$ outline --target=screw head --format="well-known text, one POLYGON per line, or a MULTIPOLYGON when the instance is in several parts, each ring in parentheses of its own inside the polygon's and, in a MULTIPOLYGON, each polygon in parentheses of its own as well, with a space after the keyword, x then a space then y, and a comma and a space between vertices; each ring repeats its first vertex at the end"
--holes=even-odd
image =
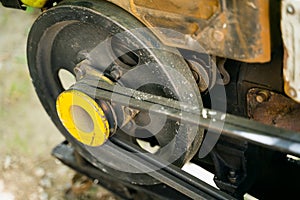
POLYGON ((231 177, 235 177, 236 176, 236 172, 233 170, 232 169, 229 173, 229 174, 231 177))
POLYGON ((76 76, 77 80, 78 80, 82 79, 85 75, 86 73, 85 69, 80 67, 81 66, 77 66, 74 68, 74 72, 76 76))
POLYGON ((84 60, 88 57, 88 51, 86 50, 82 50, 78 52, 77 57, 77 62, 80 62, 84 60))
POLYGON ((118 70, 113 70, 114 71, 111 71, 110 75, 114 78, 112 79, 118 80, 121 76, 121 72, 118 70))
POLYGON ((265 100, 264 96, 260 95, 257 95, 256 97, 256 101, 260 103, 264 102, 265 100))
POLYGON ((293 6, 291 5, 287 5, 286 9, 287 13, 293 15, 295 12, 295 10, 293 6))
POLYGON ((236 172, 234 170, 230 170, 228 175, 228 179, 232 184, 233 182, 233 184, 237 182, 237 177, 238 179, 236 172))
POLYGON ((265 90, 261 90, 263 91, 259 91, 256 96, 256 101, 260 103, 262 103, 266 101, 270 98, 270 92, 265 90))
POLYGON ((120 79, 123 74, 122 71, 119 66, 115 65, 111 68, 110 74, 113 79, 116 80, 120 79))
POLYGON ((297 93, 295 89, 293 88, 289 88, 288 92, 289 96, 293 98, 297 97, 297 93))
POLYGON ((213 37, 216 41, 221 42, 222 40, 223 42, 224 36, 223 32, 219 31, 220 30, 215 30, 213 33, 213 37))

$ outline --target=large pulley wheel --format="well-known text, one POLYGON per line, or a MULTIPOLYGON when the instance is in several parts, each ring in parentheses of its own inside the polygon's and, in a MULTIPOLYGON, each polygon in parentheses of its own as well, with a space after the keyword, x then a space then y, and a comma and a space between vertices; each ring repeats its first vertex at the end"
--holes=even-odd
MULTIPOLYGON (((64 1, 59 5, 43 13, 36 21, 31 29, 28 41, 28 61, 30 73, 37 93, 43 106, 57 127, 66 138, 79 152, 82 156, 104 172, 123 180, 139 184, 155 184, 156 180, 145 174, 137 174, 115 169, 106 163, 103 157, 93 153, 102 147, 88 146, 69 133, 59 119, 56 108, 56 101, 59 95, 67 89, 63 87, 62 81, 58 75, 61 70, 66 70, 75 75, 74 68, 84 60, 88 60, 91 68, 95 71, 109 78, 116 84, 157 95, 187 102, 196 101, 201 108, 202 104, 198 88, 186 63, 180 55, 176 54, 176 50, 165 46, 149 31, 138 31, 146 28, 137 19, 120 8, 110 3, 103 1, 85 1, 76 0, 72 1, 64 1), (107 63, 107 59, 113 55, 114 59, 107 63), (122 73, 116 74, 112 73, 117 69, 122 73)), ((140 138, 136 135, 150 131, 146 128, 149 121, 149 113, 140 112, 132 120, 135 126, 130 135, 124 137, 131 142, 138 145, 136 138, 164 148, 155 152, 158 156, 177 165, 181 166, 194 156, 202 141, 203 131, 190 125, 183 125, 179 131, 184 132, 180 137, 176 137, 181 122, 176 122, 155 116, 156 122, 164 121, 157 133, 145 138, 140 138)), ((123 128, 118 134, 126 134, 123 128)), ((120 165, 117 160, 115 165, 120 165)))

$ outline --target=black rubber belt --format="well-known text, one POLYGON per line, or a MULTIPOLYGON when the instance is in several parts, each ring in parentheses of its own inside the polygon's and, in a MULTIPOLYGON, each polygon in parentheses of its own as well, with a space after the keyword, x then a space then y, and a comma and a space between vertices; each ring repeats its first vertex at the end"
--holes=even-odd
POLYGON ((84 79, 74 84, 73 89, 79 90, 94 98, 110 101, 114 95, 113 101, 122 105, 126 105, 134 109, 146 111, 150 109, 153 113, 165 115, 172 119, 182 121, 200 126, 204 128, 209 128, 210 131, 220 132, 224 135, 235 138, 245 140, 249 142, 275 150, 295 155, 300 157, 300 133, 284 129, 266 125, 244 118, 208 109, 198 110, 175 100, 165 98, 149 94, 123 87, 111 85, 103 81, 99 81, 84 79), (225 123, 223 127, 217 126, 221 123, 225 123), (151 107, 158 104, 160 108, 155 107, 151 107), (217 123, 211 123, 212 119, 217 123), (204 112, 206 116, 202 116, 204 112), (185 116, 184 120, 181 116, 185 116), (131 100, 128 102, 128 97, 131 100))
POLYGON ((157 168, 160 168, 160 170, 148 173, 149 175, 182 193, 193 199, 234 199, 234 198, 222 192, 202 181, 196 178, 185 172, 179 168, 173 165, 168 165, 162 160, 158 158, 154 155, 146 154, 139 149, 118 137, 117 134, 115 136, 110 138, 110 139, 116 146, 121 148, 130 152, 128 155, 124 155, 124 151, 122 156, 126 156, 133 160, 130 162, 134 162, 141 167, 145 168, 145 170, 157 168))
MULTIPOLYGON (((118 153, 119 156, 125 159, 137 168, 143 168, 143 170, 151 170, 154 166, 157 167, 162 166, 161 170, 149 172, 148 174, 153 177, 170 187, 192 199, 219 199, 221 200, 234 199, 234 198, 223 192, 215 188, 183 171, 175 166, 171 165, 164 165, 163 161, 159 160, 154 156, 152 157, 145 154, 139 149, 130 144, 127 143, 116 137, 111 138, 112 143, 108 143, 98 148, 106 148, 109 152, 114 153, 118 153), (140 153, 138 154, 131 154, 133 153, 140 153)), ((63 143, 54 148, 52 154, 64 163, 74 169, 94 179, 99 179, 103 174, 100 169, 97 170, 94 166, 81 166, 81 164, 77 162, 73 155, 74 149, 64 143, 63 143)), ((136 186, 130 184, 130 186, 143 189, 147 191, 147 190, 151 189, 144 186, 136 186)), ((162 190, 168 190, 167 188, 162 190)), ((157 194, 162 196, 162 194, 157 194)))

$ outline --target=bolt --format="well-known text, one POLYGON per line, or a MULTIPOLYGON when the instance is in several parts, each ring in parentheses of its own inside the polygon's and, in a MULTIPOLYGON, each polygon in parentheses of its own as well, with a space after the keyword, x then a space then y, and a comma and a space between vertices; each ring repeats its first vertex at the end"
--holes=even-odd
POLYGON ((229 172, 228 179, 231 183, 236 183, 237 179, 237 175, 235 171, 234 170, 230 170, 229 172))
POLYGON ((291 5, 287 5, 286 9, 287 13, 293 15, 295 12, 295 10, 293 6, 291 5))
POLYGON ((77 66, 74 68, 74 72, 76 76, 77 81, 78 80, 82 79, 85 75, 86 73, 85 69, 79 66, 77 66))
POLYGON ((80 62, 84 60, 88 57, 88 51, 86 50, 82 50, 78 52, 77 57, 77 62, 80 62))
POLYGON ((188 60, 188 64, 191 70, 193 76, 196 81, 197 85, 198 85, 201 92, 204 92, 208 87, 208 75, 204 68, 201 64, 197 62, 192 60, 188 60), (204 78, 207 77, 206 79, 204 78))
POLYGON ((110 74, 114 80, 116 80, 120 79, 120 78, 122 75, 121 69, 120 71, 118 68, 113 68, 113 69, 110 73, 110 74))
POLYGON ((256 101, 260 103, 262 103, 266 101, 270 98, 270 92, 266 90, 261 90, 263 91, 259 91, 256 96, 256 101))
POLYGON ((215 30, 213 34, 214 39, 219 42, 220 42, 224 39, 224 35, 223 32, 219 31, 220 30, 215 30))
POLYGON ((289 88, 288 91, 289 96, 293 98, 297 97, 297 93, 295 89, 293 88, 289 88))
POLYGON ((100 183, 99 182, 99 180, 98 179, 94 179, 93 183, 96 184, 100 183))
POLYGON ((232 169, 229 173, 229 174, 231 177, 235 177, 236 176, 236 172, 233 170, 232 169))

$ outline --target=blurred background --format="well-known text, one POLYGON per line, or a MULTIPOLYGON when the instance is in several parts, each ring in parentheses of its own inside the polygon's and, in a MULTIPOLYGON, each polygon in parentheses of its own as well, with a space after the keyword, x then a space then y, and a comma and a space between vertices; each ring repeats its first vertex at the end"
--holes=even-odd
POLYGON ((63 165, 58 161, 51 157, 51 150, 64 139, 55 127, 41 105, 35 92, 31 81, 27 67, 26 54, 26 46, 27 36, 30 30, 32 24, 39 14, 38 10, 30 12, 5 8, 0 3, 0 200, 17 200, 21 199, 36 200, 77 199, 115 199, 103 189, 93 185, 90 189, 79 194, 74 194, 74 188, 72 189, 72 179, 75 173, 71 170, 63 165))

